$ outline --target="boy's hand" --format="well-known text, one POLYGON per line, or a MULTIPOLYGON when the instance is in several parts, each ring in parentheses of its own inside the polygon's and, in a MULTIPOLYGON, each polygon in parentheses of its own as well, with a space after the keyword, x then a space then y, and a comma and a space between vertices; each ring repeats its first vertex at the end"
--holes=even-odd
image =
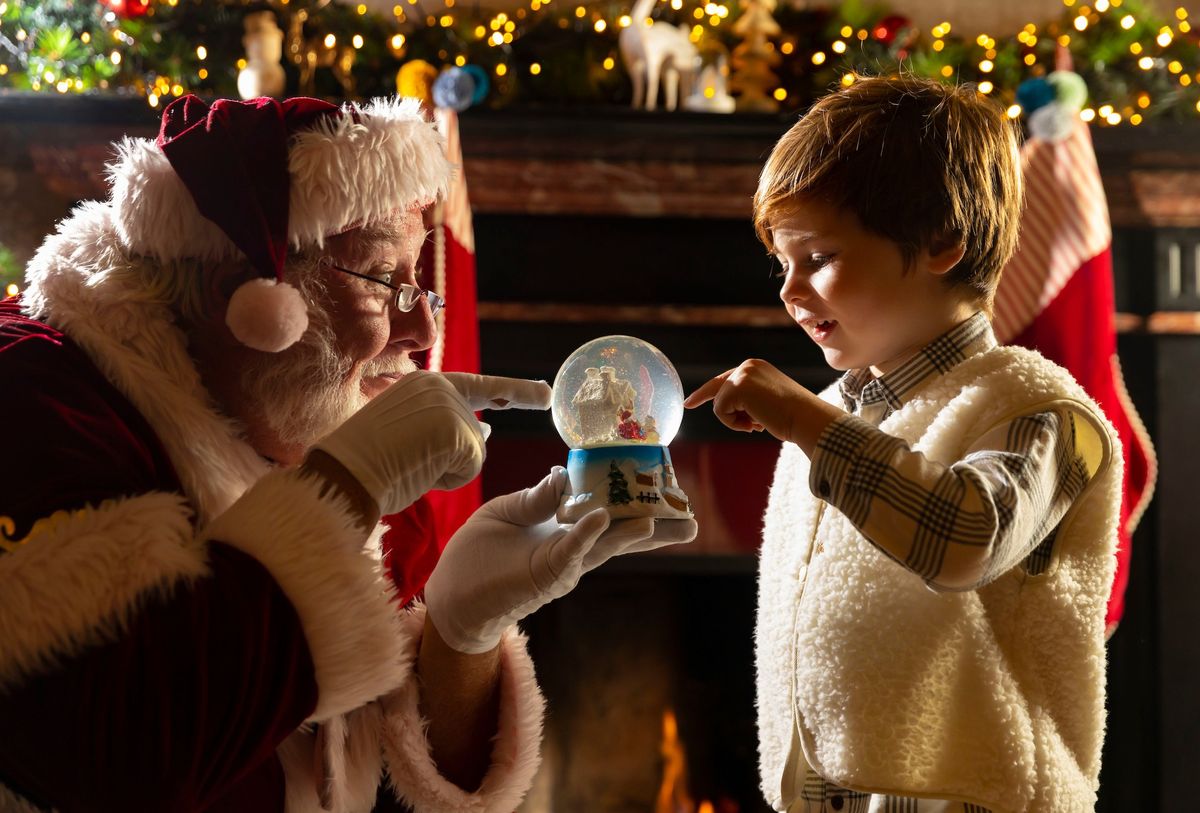
POLYGON ((723 424, 737 431, 766 431, 783 441, 790 440, 795 404, 809 392, 789 378, 768 362, 757 359, 748 359, 736 368, 727 371, 711 379, 684 400, 685 408, 694 408, 712 400, 714 413, 723 424))
POLYGON ((759 359, 748 359, 739 366, 709 380, 684 400, 684 408, 695 408, 712 400, 714 413, 723 424, 737 431, 766 431, 781 441, 797 443, 809 455, 825 427, 843 412, 825 402, 767 362, 759 359))

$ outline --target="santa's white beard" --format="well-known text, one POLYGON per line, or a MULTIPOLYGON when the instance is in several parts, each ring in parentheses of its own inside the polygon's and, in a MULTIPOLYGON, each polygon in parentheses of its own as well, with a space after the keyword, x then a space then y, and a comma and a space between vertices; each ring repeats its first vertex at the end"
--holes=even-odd
POLYGON ((292 348, 276 354, 266 354, 259 363, 250 367, 243 376, 243 388, 254 410, 263 417, 267 425, 282 443, 308 448, 335 429, 370 400, 362 391, 362 379, 386 373, 409 373, 418 367, 409 357, 376 359, 367 362, 351 375, 353 362, 337 352, 331 331, 313 330, 292 348))

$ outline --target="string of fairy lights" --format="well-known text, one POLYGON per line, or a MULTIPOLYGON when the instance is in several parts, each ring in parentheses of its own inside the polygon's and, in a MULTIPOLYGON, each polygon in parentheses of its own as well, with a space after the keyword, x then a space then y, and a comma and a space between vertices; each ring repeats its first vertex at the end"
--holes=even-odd
MULTIPOLYGON (((781 58, 779 86, 768 89, 777 101, 799 107, 815 86, 850 85, 863 73, 899 68, 952 81, 972 81, 980 93, 998 95, 1014 118, 1023 113, 1015 92, 1021 80, 1051 71, 1061 50, 1071 51, 1092 95, 1080 116, 1099 125, 1142 124, 1156 107, 1200 115, 1200 44, 1184 6, 1163 20, 1135 0, 1063 0, 1064 15, 1045 24, 1030 22, 1013 36, 999 39, 987 33, 963 38, 961 23, 944 22, 920 32, 896 15, 868 17, 861 4, 853 4, 858 19, 837 4, 830 6, 823 26, 794 30, 782 5, 774 14, 784 30, 771 44, 781 58), (1112 99, 1095 66, 1116 78, 1112 99), (796 78, 806 74, 808 83, 796 87, 796 78), (1138 71, 1154 80, 1139 81, 1138 71)), ((187 92, 228 93, 237 71, 247 66, 241 51, 241 4, 235 0, 216 5, 227 11, 222 18, 206 20, 199 0, 102 0, 102 5, 82 0, 0 0, 0 86, 64 94, 98 90, 141 94, 152 108, 187 92), (69 25, 54 27, 53 7, 69 25)), ((658 0, 652 17, 634 21, 630 4, 612 1, 584 5, 562 0, 532 0, 509 11, 489 12, 457 6, 455 1, 402 0, 382 15, 362 4, 343 6, 335 3, 313 11, 311 18, 326 27, 323 44, 328 50, 348 41, 357 54, 375 53, 372 70, 387 59, 400 69, 423 47, 420 57, 442 67, 480 64, 501 86, 550 74, 552 55, 528 54, 516 59, 522 38, 540 26, 552 25, 590 44, 600 72, 620 72, 618 33, 631 26, 670 23, 686 30, 693 44, 723 43, 727 52, 737 41, 730 28, 744 8, 733 1, 658 0)), ((305 5, 304 0, 275 0, 282 13, 305 5)))
MULTIPOLYGON (((1054 72, 1065 52, 1086 84, 1088 98, 1077 114, 1095 127, 1138 126, 1154 117, 1200 116, 1200 38, 1186 6, 1156 12, 1139 0, 1064 0, 1057 19, 1027 24, 1010 37, 969 31, 961 21, 946 21, 920 31, 901 15, 851 0, 799 12, 781 5, 772 13, 782 31, 768 44, 780 57, 773 68, 779 83, 766 89, 786 112, 800 109, 832 87, 852 85, 860 76, 903 70, 948 81, 973 83, 978 92, 1000 98, 1012 119, 1028 114, 1018 99, 1021 85, 1054 72)), ((649 18, 633 19, 633 0, 529 0, 505 11, 483 11, 470 0, 401 0, 381 14, 362 4, 323 4, 325 0, 273 0, 282 26, 296 8, 309 10, 319 44, 329 50, 350 45, 361 96, 395 92, 405 71, 421 63, 429 71, 474 67, 493 80, 486 104, 516 106, 526 102, 628 104, 630 86, 619 57, 619 34, 630 26, 671 24, 683 29, 701 52, 719 50, 729 56, 741 40, 733 30, 751 0, 657 0, 649 18)), ((237 0, 0 0, 0 93, 12 90, 58 95, 81 93, 133 96, 156 108, 185 93, 234 96, 238 71, 247 66, 242 24, 249 5, 237 0)), ((0 245, 0 291, 15 296, 21 270, 0 245)))

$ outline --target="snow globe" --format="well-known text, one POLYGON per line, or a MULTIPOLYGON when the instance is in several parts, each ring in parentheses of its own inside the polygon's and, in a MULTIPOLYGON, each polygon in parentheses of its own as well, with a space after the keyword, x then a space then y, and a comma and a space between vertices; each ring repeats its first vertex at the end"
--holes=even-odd
POLYGON ((557 512, 558 521, 571 524, 599 506, 607 509, 613 518, 644 517, 687 518, 692 516, 689 500, 677 483, 667 447, 679 428, 683 413, 683 392, 678 373, 663 353, 648 343, 630 336, 614 335, 594 339, 575 350, 560 367, 553 385, 552 415, 557 430, 570 449, 567 464, 570 483, 557 512))

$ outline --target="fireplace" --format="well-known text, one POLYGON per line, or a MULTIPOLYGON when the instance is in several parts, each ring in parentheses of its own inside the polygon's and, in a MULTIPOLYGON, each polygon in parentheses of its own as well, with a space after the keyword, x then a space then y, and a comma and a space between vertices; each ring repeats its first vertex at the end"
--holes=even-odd
MULTIPOLYGON (((548 704, 542 766, 520 813, 753 813, 768 810, 758 788, 752 639, 756 596, 756 549, 777 443, 689 438, 672 443, 671 452, 682 488, 692 497, 701 531, 695 543, 659 552, 618 557, 585 577, 572 593, 538 611, 523 624, 548 704)), ((488 496, 530 485, 565 458, 567 448, 555 435, 511 431, 532 416, 496 412, 483 483, 488 496)))
POLYGON ((526 625, 532 653, 548 703, 543 765, 520 813, 701 813, 755 813, 768 810, 758 786, 755 719, 752 634, 755 600, 754 557, 740 557, 646 554, 612 562, 586 577, 572 594, 538 612, 526 625))

